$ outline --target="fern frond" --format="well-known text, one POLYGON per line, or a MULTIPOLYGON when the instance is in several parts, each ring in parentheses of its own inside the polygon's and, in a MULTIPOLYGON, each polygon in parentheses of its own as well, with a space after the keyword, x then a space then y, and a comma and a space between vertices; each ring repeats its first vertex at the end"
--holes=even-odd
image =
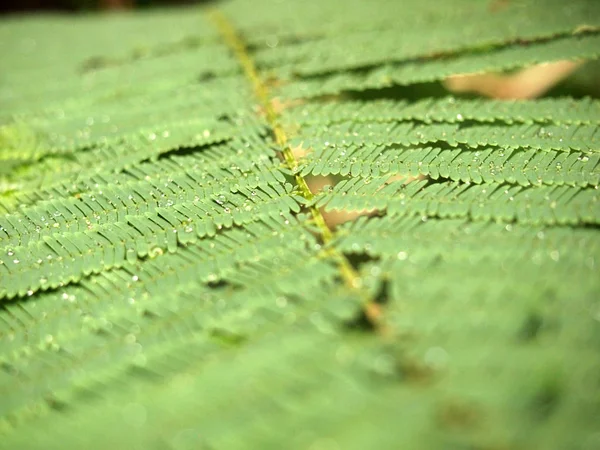
POLYGON ((530 65, 562 60, 585 59, 596 59, 600 54, 600 38, 597 34, 588 36, 568 37, 526 46, 514 45, 483 53, 469 53, 438 59, 410 61, 396 64, 386 64, 353 72, 323 74, 318 76, 299 78, 281 86, 276 93, 285 98, 293 99, 312 98, 338 94, 342 92, 381 88, 396 85, 407 86, 413 84, 442 80, 452 75, 468 73, 480 73, 510 70, 530 65))
POLYGON ((498 125, 478 124, 468 125, 450 124, 386 123, 375 122, 371 123, 356 123, 349 121, 345 123, 335 123, 331 125, 307 126, 292 140, 292 145, 301 145, 306 148, 333 147, 344 147, 352 145, 367 146, 371 147, 388 143, 407 145, 412 145, 436 142, 444 142, 454 147, 462 143, 471 148, 490 145, 505 148, 528 148, 565 151, 578 150, 593 154, 598 151, 597 125, 554 125, 530 124, 498 125))
MULTIPOLYGON (((9 297, 34 291, 41 287, 52 288, 78 279, 85 274, 123 265, 125 260, 132 261, 147 255, 151 248, 175 251, 178 242, 184 244, 199 237, 214 235, 217 228, 230 227, 269 217, 280 218, 280 214, 299 210, 297 200, 293 197, 291 185, 280 185, 286 179, 277 171, 278 163, 266 158, 262 164, 253 164, 244 171, 237 167, 212 172, 207 181, 206 168, 191 170, 179 165, 178 172, 153 177, 141 170, 138 180, 113 180, 105 186, 96 186, 91 192, 67 199, 39 201, 33 206, 4 216, 1 224, 3 253, 10 255, 1 265, 9 272, 4 275, 7 283, 2 294, 9 297)), ((232 145, 225 150, 236 155, 239 147, 232 145)))
MULTIPOLYGON (((336 244, 346 252, 359 254, 366 252, 372 256, 384 258, 396 264, 404 265, 413 263, 423 267, 431 267, 442 258, 443 265, 447 267, 464 263, 471 267, 482 264, 486 264, 489 270, 497 270, 494 262, 509 261, 514 266, 534 264, 553 263, 562 258, 563 262, 568 259, 570 264, 579 265, 585 260, 585 256, 600 251, 600 242, 592 230, 580 229, 574 230, 568 227, 551 227, 541 224, 509 224, 496 222, 476 221, 458 217, 445 220, 431 216, 396 214, 384 217, 365 220, 361 218, 354 223, 345 225, 336 244)), ((440 288, 447 284, 439 283, 440 288)), ((397 278, 400 284, 402 278, 397 278)))
POLYGON ((386 210, 388 215, 412 215, 441 217, 446 218, 467 217, 473 220, 488 220, 540 224, 571 224, 575 225, 598 224, 600 220, 600 211, 598 207, 599 195, 597 189, 593 188, 588 189, 568 186, 539 186, 526 188, 514 185, 491 183, 476 184, 449 182, 441 182, 431 183, 426 180, 407 184, 401 180, 386 184, 388 177, 375 177, 362 179, 357 178, 342 181, 328 192, 323 193, 317 201, 317 206, 324 206, 328 209, 353 211, 372 210, 386 210))
POLYGON ((590 98, 579 100, 568 98, 549 98, 532 101, 508 101, 475 99, 471 100, 448 97, 441 99, 430 98, 412 102, 405 100, 341 101, 304 104, 285 113, 290 125, 294 124, 301 128, 313 124, 326 125, 351 121, 355 123, 362 122, 386 122, 415 121, 429 123, 494 122, 501 122, 510 125, 517 123, 580 124, 598 125, 600 121, 600 101, 590 98))
POLYGON ((470 1, 323 0, 302 2, 224 0, 211 6, 139 11, 112 15, 9 17, 0 20, 4 70, 0 78, 0 448, 282 448, 525 448, 575 448, 595 445, 598 388, 590 374, 599 373, 597 309, 600 207, 600 104, 593 93, 564 84, 541 100, 505 101, 448 96, 440 82, 453 75, 509 70, 552 61, 597 59, 600 54, 600 3, 583 0, 470 1), (334 228, 336 213, 348 221, 334 228))
POLYGON ((319 176, 336 175, 362 177, 389 175, 428 176, 433 179, 446 178, 456 181, 476 183, 489 182, 518 184, 524 186, 546 184, 565 184, 583 186, 597 186, 600 182, 600 154, 589 155, 579 152, 565 152, 494 148, 474 149, 456 148, 383 146, 365 147, 351 146, 335 152, 326 147, 312 153, 307 157, 303 165, 303 173, 319 176))

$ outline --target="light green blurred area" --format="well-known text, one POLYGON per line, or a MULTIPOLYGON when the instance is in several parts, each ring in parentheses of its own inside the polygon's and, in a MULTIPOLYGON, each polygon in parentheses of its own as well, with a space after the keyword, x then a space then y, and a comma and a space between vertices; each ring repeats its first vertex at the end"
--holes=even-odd
POLYGON ((244 42, 272 97, 285 106, 278 118, 292 145, 309 149, 294 172, 281 164, 272 128, 239 61, 203 7, 164 8, 106 14, 11 16, 0 22, 0 448, 231 449, 520 449, 593 450, 600 447, 600 294, 600 193, 600 110, 596 80, 599 49, 600 3, 584 1, 447 1, 232 1, 215 4, 244 42), (447 76, 461 73, 515 70, 541 62, 581 58, 592 60, 539 101, 517 103, 449 96, 439 85, 447 76), (333 187, 310 200, 328 212, 378 210, 337 228, 331 243, 324 245, 297 184, 296 176, 331 176, 333 187), (331 248, 344 255, 360 274, 360 290, 344 284, 331 248), (374 331, 360 314, 365 295, 381 304, 384 326, 374 331), (404 185, 406 175, 422 180, 404 185), (572 33, 584 24, 588 32, 572 33))

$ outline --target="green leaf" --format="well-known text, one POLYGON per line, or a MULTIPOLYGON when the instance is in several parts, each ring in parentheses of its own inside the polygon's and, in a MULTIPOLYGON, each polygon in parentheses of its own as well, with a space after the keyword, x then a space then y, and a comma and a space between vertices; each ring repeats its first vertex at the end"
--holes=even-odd
POLYGON ((0 20, 3 68, 0 80, 0 448, 347 449, 598 448, 597 417, 600 410, 599 359, 600 163, 600 104, 593 93, 510 102, 448 94, 440 82, 454 75, 514 70, 552 61, 596 59, 600 53, 600 3, 585 0, 451 1, 326 0, 298 2, 228 0, 207 6, 151 9, 114 14, 6 16, 0 20))

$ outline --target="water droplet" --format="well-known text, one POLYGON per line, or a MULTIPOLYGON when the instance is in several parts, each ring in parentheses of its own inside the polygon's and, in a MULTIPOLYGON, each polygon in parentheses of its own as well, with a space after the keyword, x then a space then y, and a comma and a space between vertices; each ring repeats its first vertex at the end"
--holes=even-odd
POLYGON ((218 280, 217 274, 211 273, 209 275, 208 273, 207 280, 209 282, 214 282, 218 280))
POLYGON ((370 271, 370 275, 374 277, 378 277, 381 273, 382 271, 380 267, 378 266, 373 266, 370 271))

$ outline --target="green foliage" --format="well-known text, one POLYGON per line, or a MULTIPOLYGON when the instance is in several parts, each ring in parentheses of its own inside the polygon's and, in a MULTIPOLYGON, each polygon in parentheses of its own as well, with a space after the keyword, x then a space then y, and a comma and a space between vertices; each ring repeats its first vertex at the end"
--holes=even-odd
POLYGON ((0 88, 0 448, 101 448, 178 449, 289 448, 592 449, 600 446, 595 419, 600 413, 600 315, 598 266, 600 259, 600 101, 592 98, 551 97, 527 102, 450 97, 436 83, 452 74, 518 69, 538 62, 597 58, 600 53, 600 3, 586 0, 453 1, 323 1, 296 2, 232 0, 217 4, 218 13, 204 6, 107 15, 14 17, 0 21, 0 41, 4 43, 0 88), (369 212, 328 232, 316 207, 326 212, 369 212), (315 176, 330 176, 330 187, 308 194, 302 184, 315 176), (383 322, 375 325, 364 317, 365 303, 379 305, 383 322), (292 160, 282 135, 299 156, 292 160))

